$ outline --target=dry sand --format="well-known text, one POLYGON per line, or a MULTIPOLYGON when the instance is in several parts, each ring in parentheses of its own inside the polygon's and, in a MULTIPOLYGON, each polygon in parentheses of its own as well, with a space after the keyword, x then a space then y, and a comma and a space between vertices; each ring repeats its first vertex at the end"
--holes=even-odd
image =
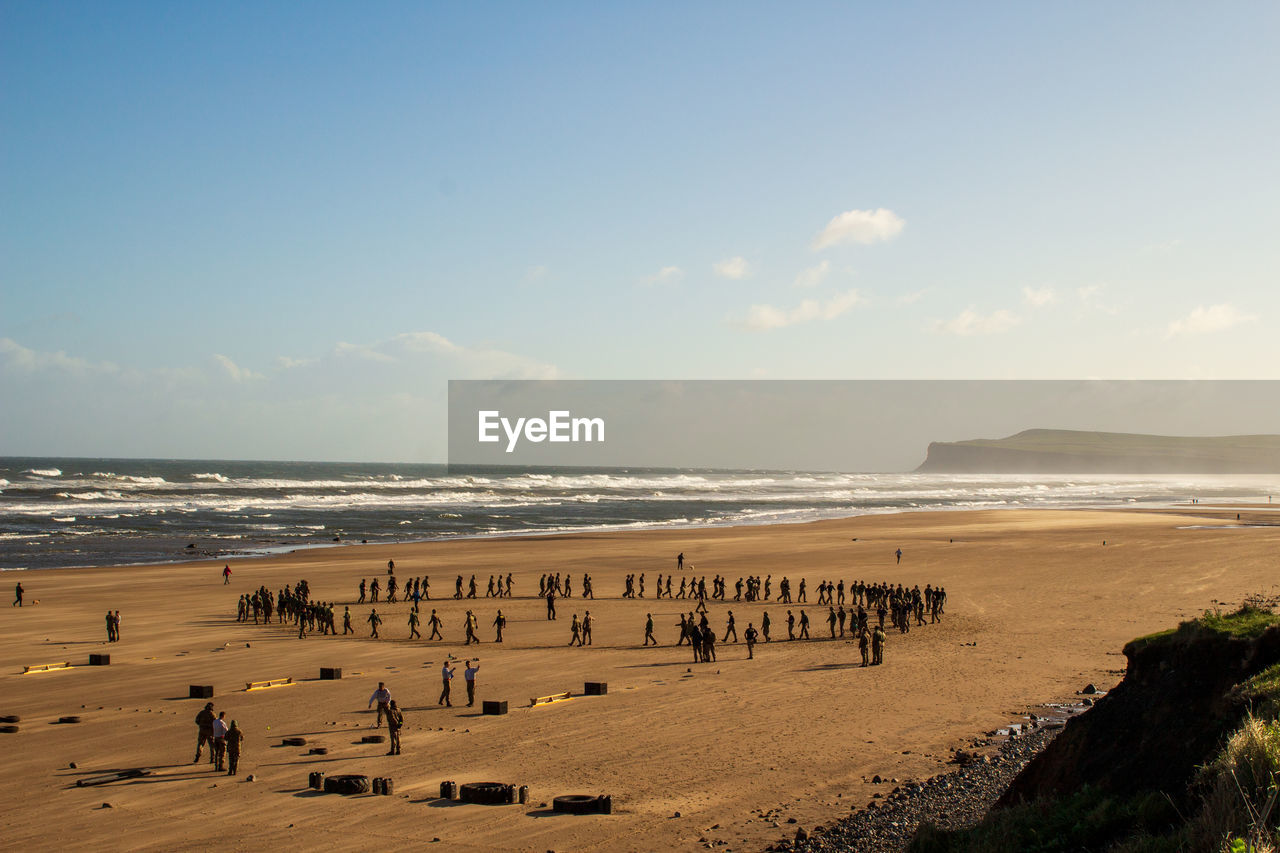
MULTIPOLYGON (((233 563, 233 584, 223 586, 218 563, 28 572, 3 577, 22 581, 34 606, 0 609, 0 715, 21 714, 20 732, 0 735, 0 846, 113 849, 415 849, 434 841, 447 850, 692 850, 722 840, 719 850, 758 850, 802 827, 813 828, 864 804, 875 790, 863 777, 921 778, 939 772, 952 749, 1042 703, 1070 699, 1088 681, 1106 689, 1120 679, 1125 641, 1172 625, 1214 604, 1272 591, 1280 527, 1242 527, 1200 514, 1075 511, 1002 511, 902 514, 794 525, 329 548, 233 563), (944 585, 950 593, 944 622, 889 636, 885 667, 856 668, 857 647, 846 641, 783 642, 786 607, 769 604, 775 640, 747 662, 745 645, 720 644, 718 664, 694 665, 687 647, 673 647, 682 602, 653 601, 652 586, 680 551, 706 578, 752 574, 808 578, 811 603, 822 578, 944 585), (272 590, 306 577, 316 598, 352 603, 360 577, 382 577, 392 556, 400 579, 429 573, 434 596, 451 595, 454 576, 477 574, 482 598, 474 602, 437 601, 449 642, 407 642, 407 604, 384 607, 383 641, 368 640, 367 606, 353 607, 359 638, 296 637, 287 629, 234 622, 237 597, 263 583, 272 590), (200 701, 185 698, 190 683, 214 684, 215 702, 248 733, 239 778, 228 778, 192 761, 200 701), (508 716, 479 716, 479 708, 438 708, 439 669, 447 653, 465 658, 461 626, 465 607, 478 609, 482 637, 479 699, 506 699, 508 716), (403 756, 358 742, 374 718, 365 708, 378 679, 386 681, 406 713, 403 756), (531 787, 530 807, 443 804, 436 800, 441 780, 508 782, 531 787), (394 778, 394 797, 323 797, 305 789, 310 770, 394 778), (597 600, 559 601, 559 621, 549 623, 535 594, 539 573, 593 574, 597 600), (566 793, 612 793, 616 811, 610 816, 560 816, 537 806, 566 793), (499 603, 509 619, 506 644, 490 643, 496 602, 482 597, 489 573, 514 572, 517 598, 499 603), (149 779, 78 789, 75 780, 104 771, 143 765, 156 771, 149 779), (608 682, 608 694, 528 709, 529 697, 581 688, 587 680, 608 682), (22 666, 59 660, 86 663, 90 652, 110 652, 112 665, 21 676, 22 666), (595 619, 594 647, 567 649, 570 614, 589 608, 595 619), (621 600, 624 574, 644 571, 648 599, 621 600), (104 613, 122 610, 122 642, 106 646, 104 613), (286 676, 297 685, 245 693, 244 682, 286 676), (645 613, 652 611, 662 646, 641 649, 645 613), (320 666, 342 666, 342 681, 317 681, 320 666), (282 736, 307 736, 308 748, 281 747, 282 736), (311 744, 330 748, 325 757, 305 755, 311 744), (70 713, 83 716, 80 725, 55 723, 70 713)), ((710 621, 722 633, 727 609, 735 610, 740 634, 763 610, 762 605, 714 603, 710 621)), ((807 604, 815 638, 826 634, 825 608, 807 604)))

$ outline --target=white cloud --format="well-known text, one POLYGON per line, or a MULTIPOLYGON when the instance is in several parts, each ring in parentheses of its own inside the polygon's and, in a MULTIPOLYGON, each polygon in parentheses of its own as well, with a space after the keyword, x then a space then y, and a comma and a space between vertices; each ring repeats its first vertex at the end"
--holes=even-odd
POLYGON ((685 273, 679 266, 665 266, 656 273, 652 275, 644 277, 641 281, 645 284, 657 284, 676 283, 684 278, 685 273))
POLYGON ((717 276, 737 280, 747 277, 751 272, 749 263, 739 255, 721 261, 713 265, 713 270, 717 276))
POLYGON ((120 372, 118 366, 110 362, 94 362, 81 358, 67 355, 64 351, 38 351, 30 349, 7 337, 0 338, 0 362, 5 368, 29 373, 38 371, 51 369, 64 373, 77 375, 100 374, 112 374, 120 372))
POLYGON ((1041 307, 1056 301, 1056 294, 1052 288, 1048 286, 1037 288, 1027 286, 1022 289, 1025 303, 1035 307, 1041 307))
POLYGON ((1119 307, 1103 302, 1102 297, 1105 287, 1095 284, 1077 288, 1076 294, 1083 308, 1087 311, 1096 311, 1111 315, 1119 314, 1119 307))
POLYGON ((905 221, 889 209, 882 208, 874 210, 850 210, 835 216, 813 240, 812 249, 819 250, 845 243, 870 244, 890 240, 900 234, 905 226, 905 221))
POLYGON ((364 345, 354 344, 346 342, 338 342, 333 349, 333 354, 340 358, 348 357, 384 363, 393 363, 395 358, 372 347, 364 345))
POLYGON ((525 283, 534 283, 544 280, 549 274, 549 269, 543 265, 538 265, 529 268, 525 273, 525 283))
POLYGON ((924 296, 927 291, 922 289, 899 296, 897 301, 901 304, 913 304, 920 301, 924 296))
POLYGON ((1185 317, 1171 322, 1167 328, 1166 339, 1181 335, 1199 335, 1220 332, 1242 324, 1256 321, 1258 316, 1244 313, 1228 302, 1207 307, 1199 305, 1185 317))
POLYGON ((256 373, 250 370, 239 366, 227 356, 219 354, 214 354, 214 360, 230 380, 237 382, 256 380, 260 380, 264 378, 261 374, 256 373))
POLYGON ((997 334, 1007 331, 1020 323, 1021 319, 1008 310, 1000 309, 988 315, 981 315, 972 308, 967 308, 948 321, 934 321, 934 331, 964 336, 997 334))
POLYGON ((830 265, 829 261, 824 260, 817 265, 804 270, 798 275, 793 283, 794 286, 809 288, 815 287, 822 283, 828 275, 830 270, 830 265))
POLYGON ((856 305, 864 300, 857 290, 850 290, 823 301, 808 298, 789 310, 766 304, 759 304, 751 306, 742 325, 754 331, 764 331, 819 320, 831 320, 843 314, 856 305))

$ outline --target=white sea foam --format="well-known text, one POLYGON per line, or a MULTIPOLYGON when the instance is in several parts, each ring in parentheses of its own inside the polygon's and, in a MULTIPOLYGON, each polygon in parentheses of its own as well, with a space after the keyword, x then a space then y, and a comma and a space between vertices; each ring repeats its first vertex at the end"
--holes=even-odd
POLYGON ((163 484, 167 481, 162 477, 156 476, 145 476, 125 475, 117 474, 113 472, 93 472, 90 476, 96 478, 118 481, 142 485, 154 485, 163 484))
POLYGON ((193 479, 198 480, 215 481, 221 483, 229 483, 230 479, 222 474, 214 472, 208 473, 195 473, 191 475, 193 479))
POLYGON ((63 472, 57 468, 48 468, 46 469, 27 469, 21 473, 30 475, 34 477, 46 478, 59 477, 63 472))

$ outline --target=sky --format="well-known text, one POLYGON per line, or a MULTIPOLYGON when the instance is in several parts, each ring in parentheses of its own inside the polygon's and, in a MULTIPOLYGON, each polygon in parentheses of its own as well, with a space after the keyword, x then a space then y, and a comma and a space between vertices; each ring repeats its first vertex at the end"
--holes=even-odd
POLYGON ((1278 52, 1280 7, 1273 3, 644 3, 2 3, 0 25, 0 454, 442 462, 448 379, 820 379, 1279 378, 1272 331, 1280 312, 1278 52))

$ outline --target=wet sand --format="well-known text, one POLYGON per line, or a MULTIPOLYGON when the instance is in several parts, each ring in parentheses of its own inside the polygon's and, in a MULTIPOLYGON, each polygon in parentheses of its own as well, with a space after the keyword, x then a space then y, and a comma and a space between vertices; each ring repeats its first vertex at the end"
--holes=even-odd
MULTIPOLYGON (((1123 643, 1221 603, 1275 590, 1274 562, 1280 527, 1241 528, 1198 513, 1009 510, 886 515, 797 525, 619 533, 322 549, 232 563, 233 583, 224 587, 218 563, 5 573, 4 582, 25 584, 29 607, 0 609, 0 715, 21 714, 20 732, 0 735, 0 843, 143 850, 415 847, 434 841, 447 850, 633 850, 756 849, 864 805, 875 790, 863 777, 921 778, 939 772, 954 748, 1044 702, 1068 700, 1088 681, 1106 689, 1121 677, 1123 643), (719 644, 716 664, 694 664, 687 647, 675 648, 677 615, 692 604, 653 600, 653 586, 681 550, 697 575, 737 577, 754 574, 809 579, 808 613, 814 638, 826 636, 826 609, 813 603, 820 579, 945 585, 949 595, 944 622, 889 635, 883 668, 859 668, 857 646, 846 640, 784 641, 786 605, 713 602, 710 619, 722 637, 727 609, 736 613, 739 635, 768 608, 775 638, 747 662, 745 644, 719 644), (234 622, 236 598, 262 584, 273 590, 305 577, 319 599, 353 604, 360 577, 385 579, 387 558, 395 558, 398 580, 429 574, 433 598, 422 613, 436 606, 444 619, 446 642, 406 641, 408 604, 381 606, 383 640, 368 640, 368 605, 352 607, 357 638, 296 637, 294 630, 234 622), (200 700, 186 698, 188 684, 214 684, 214 704, 247 731, 240 776, 231 779, 192 763, 200 700), (481 716, 477 708, 437 706, 441 662, 473 653, 481 658, 478 699, 508 700, 509 715, 481 716), (442 780, 507 782, 531 787, 529 807, 460 805, 436 800, 442 780), (365 706, 380 679, 406 711, 403 756, 385 756, 386 744, 359 744, 374 718, 365 706), (316 795, 305 787, 312 770, 392 777, 393 797, 316 795), (595 578, 596 601, 561 600, 553 623, 533 594, 544 571, 572 573, 576 597, 584 570, 595 578), (569 793, 612 793, 614 815, 556 816, 538 805, 569 793), (76 779, 127 766, 153 768, 151 777, 101 787, 75 788, 76 779), (593 647, 567 649, 570 615, 590 609, 595 621, 593 647), (112 665, 22 676, 22 666, 64 660, 79 664, 103 651, 112 665), (516 599, 483 598, 490 573, 514 573, 516 599), (452 601, 453 578, 477 574, 479 600, 452 601), (478 611, 482 646, 463 648, 463 611, 478 611), (644 571, 647 599, 622 600, 624 574, 644 571), (104 616, 109 608, 122 612, 122 642, 106 645, 104 616), (509 619, 506 643, 495 645, 490 624, 499 605, 509 619), (529 698, 568 690, 576 696, 567 702, 529 709, 529 698), (292 676, 294 685, 245 693, 245 682, 292 676), (641 648, 645 615, 651 611, 662 646, 641 648), (607 681, 608 696, 580 697, 584 681, 607 681), (343 667, 342 681, 318 681, 321 666, 343 667), (285 736, 306 736, 307 747, 280 747, 285 736), (327 746, 327 756, 307 756, 310 746, 327 746), (75 713, 80 724, 55 722, 75 713)), ((465 697, 459 666, 454 698, 465 697)))

